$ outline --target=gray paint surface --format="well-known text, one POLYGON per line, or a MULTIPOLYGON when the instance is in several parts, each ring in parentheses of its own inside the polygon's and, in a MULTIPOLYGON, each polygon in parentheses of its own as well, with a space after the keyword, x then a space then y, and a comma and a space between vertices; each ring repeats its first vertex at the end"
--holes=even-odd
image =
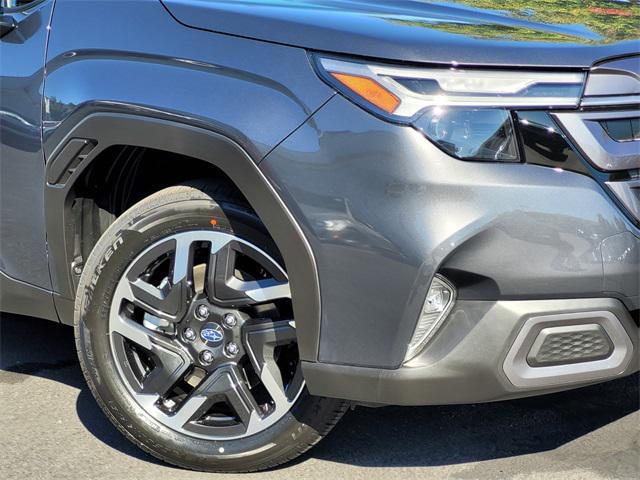
POLYGON ((0 227, 0 269, 13 278, 45 288, 51 287, 47 264, 43 198, 44 174, 44 158, 41 146, 41 111, 44 74, 43 68, 48 24, 53 2, 48 1, 21 22, 18 30, 11 32, 0 40, 0 203, 2 221, 0 227))
POLYGON ((304 49, 278 46, 185 28, 173 20, 158 0, 131 3, 106 0, 58 0, 48 55, 44 138, 47 158, 63 137, 78 120, 92 111, 129 105, 143 115, 164 115, 183 122, 205 127, 226 134, 242 145, 253 158, 259 159, 324 103, 334 93, 314 74, 304 49))
POLYGON ((624 28, 625 17, 608 14, 609 31, 597 31, 571 14, 563 0, 546 1, 543 5, 533 2, 523 8, 521 4, 511 7, 508 2, 499 2, 492 8, 476 8, 475 2, 427 2, 415 0, 318 0, 286 1, 254 0, 248 1, 226 0, 162 0, 181 23, 200 28, 324 51, 390 59, 405 62, 457 63, 461 64, 586 67, 603 58, 637 51, 638 31, 630 27, 624 28), (561 12, 557 24, 547 14, 554 9, 561 12), (547 15, 539 16, 541 8, 547 15))

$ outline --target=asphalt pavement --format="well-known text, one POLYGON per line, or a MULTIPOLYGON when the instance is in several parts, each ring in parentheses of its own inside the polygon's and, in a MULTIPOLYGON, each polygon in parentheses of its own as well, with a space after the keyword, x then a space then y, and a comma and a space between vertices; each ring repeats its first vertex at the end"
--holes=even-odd
POLYGON ((206 474, 186 471, 164 465, 136 448, 123 438, 101 413, 84 382, 75 354, 72 330, 68 327, 28 317, 1 315, 0 323, 0 479, 118 479, 172 480, 232 478, 289 479, 442 479, 640 479, 640 407, 638 375, 572 391, 540 397, 489 404, 464 406, 359 408, 348 413, 329 436, 313 449, 291 465, 264 473, 238 476, 206 474))

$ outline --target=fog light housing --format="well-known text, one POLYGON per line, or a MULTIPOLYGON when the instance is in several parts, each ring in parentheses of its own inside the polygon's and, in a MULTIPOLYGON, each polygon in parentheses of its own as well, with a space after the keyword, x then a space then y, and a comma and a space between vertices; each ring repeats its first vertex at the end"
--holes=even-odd
POLYGON ((442 276, 437 273, 432 281, 413 335, 407 350, 405 361, 409 360, 418 354, 435 334, 449 313, 455 301, 456 294, 455 287, 442 276))

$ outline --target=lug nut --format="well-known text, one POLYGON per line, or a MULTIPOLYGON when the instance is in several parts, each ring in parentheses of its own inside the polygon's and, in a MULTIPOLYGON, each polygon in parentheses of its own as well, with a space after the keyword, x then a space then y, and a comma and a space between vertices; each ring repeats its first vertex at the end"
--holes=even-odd
POLYGON ((223 318, 223 323, 225 327, 231 328, 235 327, 237 324, 237 320, 234 314, 230 313, 226 313, 223 318))
POLYGON ((184 339, 190 342, 194 341, 196 338, 196 333, 193 328, 188 327, 183 331, 183 335, 184 339))
POLYGON ((207 319, 210 313, 209 309, 206 305, 202 304, 196 308, 196 312, 195 313, 197 318, 201 320, 203 320, 207 319))
POLYGON ((228 355, 233 357, 234 356, 238 354, 239 350, 239 348, 237 344, 233 342, 229 342, 225 347, 225 351, 228 355))
POLYGON ((214 355, 211 351, 207 350, 206 350, 202 352, 201 351, 200 358, 201 362, 206 365, 208 365, 212 363, 214 359, 214 355))

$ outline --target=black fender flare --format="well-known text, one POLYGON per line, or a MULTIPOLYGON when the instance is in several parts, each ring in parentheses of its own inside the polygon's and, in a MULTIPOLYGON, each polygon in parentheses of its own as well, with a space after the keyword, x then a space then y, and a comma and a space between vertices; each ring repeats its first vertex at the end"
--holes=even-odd
POLYGON ((75 294, 71 268, 72 254, 69 250, 72 231, 69 215, 69 194, 79 176, 103 150, 111 146, 124 145, 152 148, 192 157, 207 162, 223 171, 237 186, 262 220, 281 251, 288 271, 292 294, 292 300, 298 336, 300 358, 307 361, 317 361, 320 320, 320 295, 317 269, 311 248, 302 230, 272 185, 246 151, 237 143, 228 137, 207 129, 175 121, 128 113, 96 112, 88 115, 78 122, 54 148, 47 164, 46 178, 51 182, 45 185, 45 214, 51 275, 55 293, 56 307, 63 323, 73 323, 73 299, 75 294), (90 151, 79 156, 79 150, 68 146, 76 139, 89 140, 90 151), (60 173, 67 170, 75 158, 72 174, 60 182, 60 173))

